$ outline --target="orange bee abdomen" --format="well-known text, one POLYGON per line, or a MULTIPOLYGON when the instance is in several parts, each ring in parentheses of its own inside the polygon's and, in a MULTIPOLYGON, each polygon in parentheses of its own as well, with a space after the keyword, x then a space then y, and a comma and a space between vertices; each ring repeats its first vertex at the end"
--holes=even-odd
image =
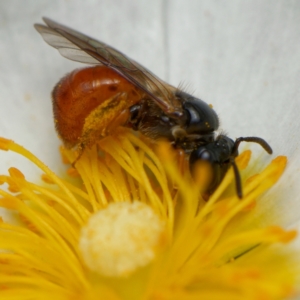
MULTIPOLYGON (((83 133, 83 128, 87 117, 105 101, 119 94, 125 93, 128 100, 128 105, 126 109, 140 101, 143 97, 143 92, 136 87, 113 70, 104 66, 97 66, 75 70, 61 79, 52 92, 54 117, 57 131, 64 142, 66 146, 73 147, 78 144, 83 133)), ((115 115, 121 114, 123 111, 118 111, 115 115)))

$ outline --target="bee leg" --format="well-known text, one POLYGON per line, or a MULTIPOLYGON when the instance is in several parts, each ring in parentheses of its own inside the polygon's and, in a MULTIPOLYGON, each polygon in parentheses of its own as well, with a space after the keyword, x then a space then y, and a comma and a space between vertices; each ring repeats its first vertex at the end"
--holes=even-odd
POLYGON ((127 108, 126 108, 121 111, 120 112, 112 121, 107 127, 106 129, 106 133, 109 134, 113 132, 117 127, 122 126, 127 124, 130 117, 130 110, 127 108))
POLYGON ((145 100, 141 100, 139 103, 134 105, 130 107, 130 115, 129 124, 132 129, 137 131, 139 128, 140 123, 143 118, 143 114, 147 111, 147 103, 145 100))
POLYGON ((130 113, 128 105, 128 97, 127 93, 118 93, 118 94, 104 101, 97 107, 86 117, 82 131, 79 141, 77 149, 79 153, 75 160, 72 164, 74 166, 83 154, 85 148, 93 146, 99 139, 103 138, 113 131, 116 127, 120 126, 125 125, 130 117, 130 113))

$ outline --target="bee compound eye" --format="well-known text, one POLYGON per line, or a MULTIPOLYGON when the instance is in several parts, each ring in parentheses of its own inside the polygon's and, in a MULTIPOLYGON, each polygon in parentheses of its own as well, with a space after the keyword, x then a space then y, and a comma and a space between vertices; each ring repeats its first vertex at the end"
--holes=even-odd
POLYGON ((189 134, 195 133, 200 134, 206 134, 214 132, 219 126, 219 121, 217 115, 213 109, 209 105, 203 101, 199 99, 194 98, 190 98, 184 103, 183 107, 187 115, 186 129, 189 134))
POLYGON ((207 161, 211 161, 211 155, 209 151, 205 150, 203 151, 202 151, 200 156, 199 159, 207 161))

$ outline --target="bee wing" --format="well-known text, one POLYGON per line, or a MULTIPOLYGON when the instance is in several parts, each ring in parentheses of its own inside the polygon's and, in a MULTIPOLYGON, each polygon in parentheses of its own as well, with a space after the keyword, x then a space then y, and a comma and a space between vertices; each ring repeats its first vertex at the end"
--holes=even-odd
POLYGON ((75 61, 91 64, 102 64, 114 70, 130 82, 142 90, 159 106, 167 113, 179 117, 182 113, 182 107, 180 102, 175 96, 175 88, 162 81, 151 72, 136 62, 112 47, 67 27, 57 23, 47 18, 42 18, 47 26, 39 24, 34 25, 36 29, 42 36, 45 41, 51 46, 59 50, 62 56, 75 61))

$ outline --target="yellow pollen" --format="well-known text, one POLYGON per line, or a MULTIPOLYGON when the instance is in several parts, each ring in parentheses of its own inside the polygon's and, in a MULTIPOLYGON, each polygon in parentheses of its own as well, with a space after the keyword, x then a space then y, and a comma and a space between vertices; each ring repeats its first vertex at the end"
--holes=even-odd
POLYGON ((249 150, 247 150, 245 151, 239 155, 236 159, 236 163, 239 165, 239 169, 243 170, 244 169, 247 167, 251 158, 251 151, 249 150))
POLYGON ((84 260, 89 269, 105 276, 127 276, 139 268, 145 266, 154 259, 158 250, 162 250, 164 243, 161 242, 165 240, 165 224, 154 212, 151 207, 141 202, 136 201, 132 203, 128 202, 112 203, 108 205, 105 209, 99 211, 90 217, 86 226, 82 228, 79 245, 84 260))
POLYGON ((4 151, 8 151, 10 148, 10 144, 14 142, 11 140, 0 137, 0 149, 4 151))
POLYGON ((17 168, 11 167, 10 169, 9 167, 9 171, 8 169, 10 175, 12 178, 21 179, 25 179, 25 177, 23 173, 19 170, 17 168))
POLYGON ((42 174, 41 177, 41 178, 45 183, 50 184, 54 184, 54 183, 53 179, 46 174, 42 174))
POLYGON ((294 239, 295 239, 297 235, 297 231, 295 230, 286 231, 280 227, 276 226, 273 226, 266 229, 266 234, 272 238, 273 237, 274 239, 279 241, 283 243, 288 243, 294 239))
POLYGON ((67 174, 72 177, 79 177, 80 175, 76 169, 72 167, 67 170, 67 174))

